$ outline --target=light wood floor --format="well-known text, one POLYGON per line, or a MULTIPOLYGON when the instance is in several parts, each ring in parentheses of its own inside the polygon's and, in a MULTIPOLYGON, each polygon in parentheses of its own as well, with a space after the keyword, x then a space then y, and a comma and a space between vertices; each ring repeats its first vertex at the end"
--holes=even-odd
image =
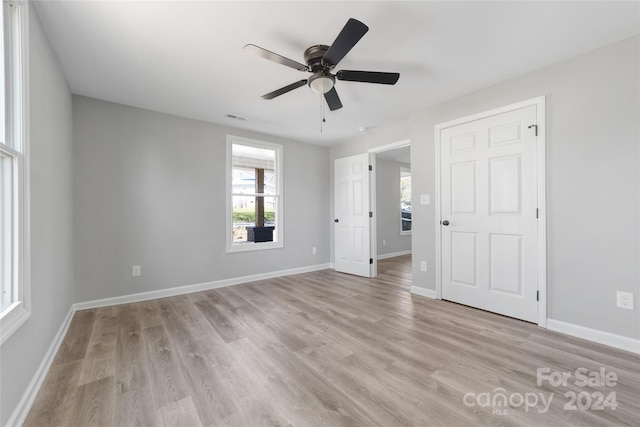
POLYGON ((152 301, 76 312, 69 330, 26 421, 26 426, 349 426, 561 426, 640 425, 640 356, 547 331, 531 324, 447 302, 409 295, 410 261, 408 256, 380 261, 378 279, 363 279, 327 270, 152 301), (536 386, 536 369, 547 367, 552 371, 573 372, 578 368, 612 371, 619 377, 615 387, 578 387, 572 377, 566 387, 536 386), (564 410, 568 392, 616 392, 617 410, 564 410), (482 393, 491 393, 501 386, 514 407, 466 406, 482 393), (533 394, 554 395, 548 412, 542 414, 542 402, 526 411, 515 394, 532 399, 533 394))

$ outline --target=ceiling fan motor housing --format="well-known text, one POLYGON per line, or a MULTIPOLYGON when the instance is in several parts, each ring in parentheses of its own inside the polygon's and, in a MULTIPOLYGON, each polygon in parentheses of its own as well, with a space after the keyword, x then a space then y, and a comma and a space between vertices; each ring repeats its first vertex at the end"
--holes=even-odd
POLYGON ((314 73, 325 69, 331 68, 322 63, 322 60, 325 54, 328 50, 330 46, 324 45, 315 45, 306 49, 304 53, 304 59, 310 70, 314 73))
POLYGON ((305 50, 304 57, 306 63, 313 74, 308 80, 307 85, 315 92, 321 94, 326 93, 332 89, 335 83, 335 77, 330 72, 331 66, 322 63, 322 59, 329 48, 327 45, 314 45, 305 50))

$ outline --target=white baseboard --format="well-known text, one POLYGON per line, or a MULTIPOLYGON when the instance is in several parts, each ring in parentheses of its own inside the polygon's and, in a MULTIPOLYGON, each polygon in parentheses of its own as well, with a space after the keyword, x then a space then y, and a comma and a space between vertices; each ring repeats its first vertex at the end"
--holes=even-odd
POLYGON ((413 252, 410 250, 406 250, 408 251, 402 251, 393 253, 383 254, 378 254, 377 259, 380 260, 394 257, 406 255, 410 254, 413 252))
POLYGON ((580 338, 628 351, 640 354, 640 340, 627 337, 607 332, 589 328, 553 319, 547 319, 547 329, 580 338))
POLYGON ((73 305, 74 310, 82 310, 109 306, 151 300, 202 291, 220 288, 244 283, 291 275, 305 273, 322 270, 330 268, 329 263, 310 266, 253 275, 183 286, 153 291, 138 293, 108 298, 77 303, 73 305))
POLYGON ((436 299, 436 291, 434 290, 415 286, 411 286, 410 291, 410 293, 430 298, 432 299, 436 299))
POLYGON ((11 416, 5 426, 7 427, 20 426, 23 424, 40 389, 45 379, 51 365, 66 334, 74 314, 75 310, 71 307, 67 315, 55 336, 36 372, 11 416))

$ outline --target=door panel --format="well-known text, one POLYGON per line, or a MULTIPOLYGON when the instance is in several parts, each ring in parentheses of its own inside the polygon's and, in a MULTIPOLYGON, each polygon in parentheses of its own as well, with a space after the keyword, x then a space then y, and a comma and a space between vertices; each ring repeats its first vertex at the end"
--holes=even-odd
POLYGON ((451 282, 457 284, 472 286, 477 286, 477 233, 463 232, 451 232, 451 262, 452 266, 451 271, 451 282))
POLYGON ((336 159, 334 164, 335 218, 334 230, 335 236, 335 270, 341 272, 367 277, 371 277, 372 271, 370 260, 370 220, 369 216, 370 202, 369 153, 340 159, 336 159))
POLYGON ((441 218, 449 222, 448 226, 441 225, 441 238, 442 298, 529 321, 537 321, 537 255, 538 251, 536 213, 537 204, 536 147, 535 131, 527 126, 536 123, 536 106, 531 106, 440 130, 441 218))
POLYGON ((476 161, 472 162, 466 162, 451 164, 451 212, 458 214, 472 214, 476 212, 476 161))
POLYGON ((508 215, 522 215, 521 204, 522 185, 521 178, 521 155, 495 158, 489 159, 489 186, 488 190, 489 194, 490 211, 491 215, 507 214, 508 215))
POLYGON ((475 149, 476 145, 476 137, 475 133, 467 133, 469 134, 464 134, 452 136, 450 142, 450 153, 454 154, 475 149))
POLYGON ((522 122, 518 122, 503 124, 488 127, 489 135, 489 147, 496 147, 502 145, 513 144, 522 142, 522 122))
POLYGON ((491 234, 489 240, 490 247, 489 251, 490 273, 490 282, 489 286, 490 290, 509 293, 513 295, 522 296, 522 266, 523 262, 522 257, 522 235, 491 234))

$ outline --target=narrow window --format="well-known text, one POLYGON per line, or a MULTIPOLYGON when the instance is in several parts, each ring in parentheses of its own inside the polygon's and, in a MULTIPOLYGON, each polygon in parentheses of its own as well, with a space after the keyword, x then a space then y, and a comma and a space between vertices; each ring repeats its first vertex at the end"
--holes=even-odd
POLYGON ((282 187, 281 172, 282 146, 265 142, 230 136, 228 136, 228 177, 229 205, 227 209, 229 213, 227 247, 229 252, 279 248, 283 247, 282 230, 282 187))
POLYGON ((4 342, 30 315, 30 307, 28 269, 28 219, 27 215, 28 187, 28 164, 26 130, 27 126, 26 84, 28 75, 25 64, 28 42, 24 23, 27 19, 27 4, 3 0, 0 21, 0 65, 0 113, 3 117, 0 133, 0 343, 4 342))
POLYGON ((401 220, 401 234, 403 235, 411 233, 412 225, 412 216, 411 193, 411 170, 404 168, 400 168, 400 190, 401 220))

